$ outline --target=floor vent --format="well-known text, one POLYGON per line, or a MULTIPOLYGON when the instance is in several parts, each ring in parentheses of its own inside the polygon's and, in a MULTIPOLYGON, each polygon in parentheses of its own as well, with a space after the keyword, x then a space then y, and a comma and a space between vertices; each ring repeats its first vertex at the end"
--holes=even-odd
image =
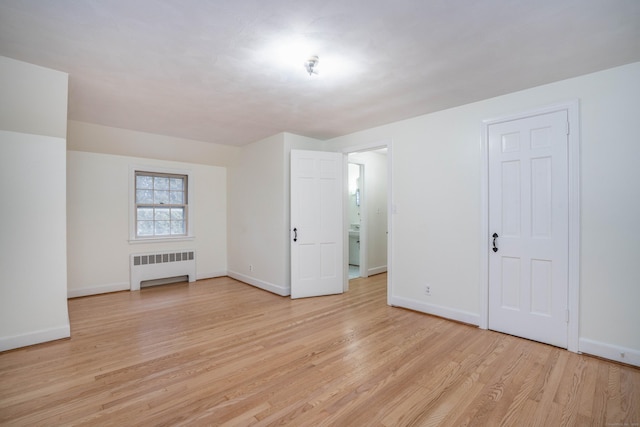
POLYGON ((195 250, 183 250, 181 251, 159 252, 140 254, 130 254, 130 287, 132 291, 140 289, 140 283, 143 281, 161 279, 179 276, 189 276, 189 282, 195 281, 195 250))

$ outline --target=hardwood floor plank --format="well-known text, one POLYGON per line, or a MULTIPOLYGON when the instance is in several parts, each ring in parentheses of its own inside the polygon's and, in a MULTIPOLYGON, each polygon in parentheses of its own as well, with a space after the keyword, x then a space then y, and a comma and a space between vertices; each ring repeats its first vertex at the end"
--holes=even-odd
POLYGON ((271 294, 226 277, 69 300, 72 338, 0 353, 0 425, 22 426, 45 425, 151 425, 155 426, 198 425, 420 426, 431 425, 581 425, 632 424, 640 422, 640 369, 572 353, 550 346, 386 305, 386 274, 352 281, 347 294, 297 300, 271 294))
POLYGON ((512 406, 513 400, 517 397, 526 378, 522 373, 530 371, 533 365, 525 350, 529 343, 524 341, 515 342, 509 339, 508 357, 503 360, 501 364, 504 369, 496 370, 492 376, 485 381, 485 386, 476 403, 473 411, 469 411, 467 417, 470 423, 472 418, 476 424, 493 425, 499 425, 504 418, 508 417, 510 410, 515 413, 516 407, 512 406))

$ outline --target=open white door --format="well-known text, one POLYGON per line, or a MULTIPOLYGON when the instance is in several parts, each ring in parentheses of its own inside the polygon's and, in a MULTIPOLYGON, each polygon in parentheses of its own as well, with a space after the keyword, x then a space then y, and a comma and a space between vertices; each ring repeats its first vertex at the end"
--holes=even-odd
POLYGON ((344 285, 343 264, 343 193, 343 157, 341 153, 292 150, 291 156, 291 298, 298 298, 342 293, 344 285))
POLYGON ((489 161, 489 228, 491 249, 489 257, 489 328, 495 330, 567 348, 568 338, 568 146, 568 118, 565 110, 490 125, 488 131, 489 161))

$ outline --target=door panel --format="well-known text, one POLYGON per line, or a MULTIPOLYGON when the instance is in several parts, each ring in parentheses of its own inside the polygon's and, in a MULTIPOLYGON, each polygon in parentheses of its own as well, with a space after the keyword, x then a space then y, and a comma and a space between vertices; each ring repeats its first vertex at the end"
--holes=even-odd
POLYGON ((339 153, 320 152, 301 150, 291 150, 291 297, 296 298, 343 293, 343 277, 342 270, 343 254, 342 228, 343 201, 342 188, 343 176, 343 156, 339 153))
POLYGON ((567 330, 566 316, 568 293, 568 163, 567 114, 566 110, 489 125, 489 224, 490 234, 496 233, 497 252, 490 251, 489 270, 489 328, 566 348, 567 344, 567 330))

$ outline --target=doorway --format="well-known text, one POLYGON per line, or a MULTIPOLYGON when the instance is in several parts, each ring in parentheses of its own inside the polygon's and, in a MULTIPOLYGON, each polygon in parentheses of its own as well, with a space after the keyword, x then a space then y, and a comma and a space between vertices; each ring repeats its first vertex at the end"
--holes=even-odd
MULTIPOLYGON (((356 278, 364 278, 385 272, 389 273, 390 259, 390 208, 391 204, 390 187, 390 144, 378 145, 351 150, 345 153, 348 176, 345 216, 345 226, 347 261, 347 270, 345 274, 349 280, 356 278)), ((389 296, 390 280, 390 274, 387 274, 387 287, 389 296)))
MULTIPOLYGON (((392 236, 390 215, 391 187, 391 142, 344 149, 342 153, 301 150, 291 150, 290 204, 291 276, 291 297, 296 298, 334 294, 349 291, 348 270, 348 228, 346 199, 348 190, 348 155, 361 156, 367 168, 376 169, 370 158, 376 159, 381 172, 368 174, 382 184, 384 205, 375 205, 372 209, 379 222, 381 217, 385 225, 382 229, 384 245, 376 245, 377 250, 387 254, 383 262, 369 265, 364 271, 365 276, 387 272, 385 277, 388 305, 391 299, 391 240, 392 236), (337 283, 341 283, 339 290, 333 286, 337 283)), ((360 201, 365 227, 361 227, 361 245, 366 247, 367 232, 370 224, 366 219, 368 209, 363 197, 360 201)), ((377 183, 365 184, 369 188, 378 188, 377 183)), ((360 259, 369 259, 362 253, 360 259)), ((371 197, 369 202, 375 202, 375 198, 371 197)))

